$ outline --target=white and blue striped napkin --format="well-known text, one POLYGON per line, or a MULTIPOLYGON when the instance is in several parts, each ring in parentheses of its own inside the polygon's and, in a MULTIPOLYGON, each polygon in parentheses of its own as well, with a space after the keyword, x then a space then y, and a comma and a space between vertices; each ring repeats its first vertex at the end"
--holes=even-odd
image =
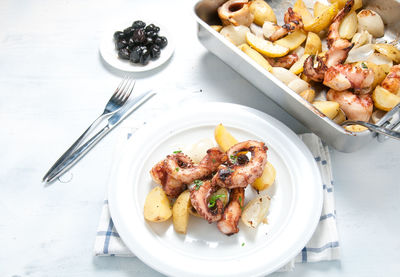
MULTIPOLYGON (((298 255, 289 263, 279 271, 290 271, 294 269, 295 263, 302 263, 324 261, 335 260, 339 259, 339 243, 336 222, 336 217, 333 181, 331 169, 331 162, 328 147, 321 142, 320 138, 313 134, 302 134, 300 137, 310 150, 314 156, 320 170, 322 178, 321 185, 323 187, 324 201, 320 221, 315 232, 310 240, 298 255)), ((95 241, 94 252, 95 256, 113 256, 136 257, 124 244, 115 228, 109 212, 108 201, 105 199, 95 241)), ((119 156, 125 142, 127 142, 136 128, 129 130, 123 130, 125 135, 121 137, 122 142, 118 144, 115 155, 119 156)))

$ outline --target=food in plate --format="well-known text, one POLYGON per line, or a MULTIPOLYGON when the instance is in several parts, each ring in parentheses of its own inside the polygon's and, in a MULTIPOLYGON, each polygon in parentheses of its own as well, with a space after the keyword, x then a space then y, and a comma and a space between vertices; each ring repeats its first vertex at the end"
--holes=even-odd
MULTIPOLYGON (((399 103, 400 92, 400 50, 395 46, 395 42, 383 42, 381 38, 385 33, 385 26, 378 12, 363 6, 362 0, 330 0, 330 5, 315 1, 313 5, 313 14, 302 0, 297 0, 292 7, 288 7, 283 19, 284 25, 277 24, 277 19, 273 9, 263 0, 232 0, 224 3, 219 10, 222 30, 228 30, 233 27, 237 29, 236 36, 241 38, 234 44, 248 56, 302 97, 314 105, 319 111, 338 124, 348 119, 375 123, 372 114, 389 111, 399 103), (226 17, 221 16, 221 10, 227 10, 231 13, 226 17), (241 24, 241 19, 246 22, 241 24)), ((363 128, 345 128, 349 130, 363 130, 363 128)), ((230 38, 221 31, 222 36, 230 38)))
POLYGON ((205 151, 203 158, 194 162, 190 156, 198 156, 197 151, 205 146, 205 140, 201 141, 202 147, 193 146, 189 148, 196 151, 183 153, 181 149, 174 151, 159 162, 150 170, 150 174, 157 186, 148 193, 144 206, 144 218, 151 222, 162 222, 167 220, 172 216, 173 225, 176 232, 186 234, 188 229, 188 222, 191 215, 203 218, 209 223, 215 222, 218 228, 223 234, 230 235, 237 233, 239 229, 238 225, 241 217, 244 224, 255 229, 261 222, 265 223, 271 197, 265 191, 275 182, 276 171, 272 164, 267 160, 267 147, 264 142, 252 140, 238 142, 223 125, 219 124, 215 129, 215 137, 218 147, 210 143, 210 148, 205 151), (257 197, 245 204, 245 189, 250 184, 257 192, 257 197), (170 203, 174 203, 171 209, 170 203))
POLYGON ((168 43, 167 37, 159 35, 160 27, 153 24, 146 25, 146 23, 140 20, 138 20, 133 22, 133 24, 122 31, 116 31, 114 34, 115 48, 118 52, 118 57, 124 60, 128 60, 135 64, 139 63, 143 65, 148 64, 150 60, 155 60, 159 58, 161 54, 161 51, 168 43))

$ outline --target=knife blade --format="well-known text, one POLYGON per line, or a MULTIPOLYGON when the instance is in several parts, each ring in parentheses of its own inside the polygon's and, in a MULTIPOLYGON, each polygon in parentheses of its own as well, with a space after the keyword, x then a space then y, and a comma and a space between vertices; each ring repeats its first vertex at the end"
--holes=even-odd
POLYGON ((146 102, 151 98, 157 94, 152 91, 148 91, 129 103, 125 107, 115 114, 108 119, 108 124, 90 138, 87 142, 78 148, 72 153, 68 156, 49 174, 47 178, 43 180, 46 183, 51 183, 57 178, 61 176, 65 173, 74 165, 85 155, 103 138, 112 130, 133 112, 146 102))

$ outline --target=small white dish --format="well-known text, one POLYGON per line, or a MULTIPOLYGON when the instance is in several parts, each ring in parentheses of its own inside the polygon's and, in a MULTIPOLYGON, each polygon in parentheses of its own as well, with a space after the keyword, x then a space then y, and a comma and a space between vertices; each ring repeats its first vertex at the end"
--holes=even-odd
MULTIPOLYGON (((225 103, 208 103, 193 107, 188 107, 169 113, 136 132, 126 148, 125 155, 121 157, 112 174, 108 195, 110 210, 115 226, 125 244, 139 259, 160 272, 169 276, 264 276, 282 267, 298 254, 312 236, 320 218, 323 200, 321 179, 319 171, 312 155, 304 143, 287 127, 272 117, 254 109, 238 105, 225 103), (274 166, 277 172, 276 182, 266 191, 272 198, 268 216, 268 224, 262 224, 256 229, 250 229, 240 221, 239 226, 240 232, 232 236, 227 236, 219 232, 215 223, 209 224, 200 218, 190 217, 187 235, 175 233, 171 219, 162 223, 147 222, 143 217, 143 206, 148 192, 156 185, 150 177, 149 170, 160 160, 175 150, 204 138, 213 138, 215 126, 222 122, 239 141, 253 139, 264 141, 268 147, 268 159, 274 166)), ((257 194, 254 190, 248 185, 245 204, 257 194)))
POLYGON ((158 22, 150 19, 143 19, 132 19, 132 21, 115 22, 105 31, 101 41, 99 50, 102 57, 105 62, 111 66, 119 70, 129 72, 142 72, 151 70, 156 68, 167 62, 172 55, 174 51, 174 42, 172 34, 168 31, 166 27, 158 22), (124 60, 118 57, 118 52, 115 48, 115 42, 113 36, 116 31, 122 31, 132 25, 134 20, 140 20, 145 21, 146 25, 153 24, 160 27, 159 35, 167 38, 168 42, 167 46, 161 50, 160 57, 156 60, 150 60, 147 65, 142 65, 139 63, 133 63, 128 60, 124 60))

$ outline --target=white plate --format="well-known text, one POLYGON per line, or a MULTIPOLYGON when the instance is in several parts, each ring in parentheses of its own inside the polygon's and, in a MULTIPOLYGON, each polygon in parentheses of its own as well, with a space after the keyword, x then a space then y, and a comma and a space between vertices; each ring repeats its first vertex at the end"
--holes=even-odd
POLYGON ((154 69, 160 66, 166 62, 172 55, 174 51, 174 42, 172 34, 168 32, 167 28, 158 22, 150 19, 145 19, 141 18, 137 20, 143 20, 147 25, 152 23, 160 27, 159 35, 167 38, 168 42, 167 46, 161 50, 160 57, 156 60, 152 60, 146 65, 132 63, 128 60, 119 59, 117 51, 115 48, 115 42, 113 38, 113 34, 117 31, 122 31, 126 28, 132 25, 132 23, 137 19, 132 19, 132 21, 116 22, 111 25, 104 34, 100 46, 100 53, 105 62, 106 62, 113 67, 120 70, 130 72, 142 72, 154 69))
MULTIPOLYGON (((322 206, 322 188, 320 174, 314 159, 307 147, 292 131, 275 119, 259 111, 239 105, 223 103, 209 103, 169 113, 135 133, 116 169, 112 176, 113 180, 108 192, 110 211, 116 228, 122 239, 133 253, 145 263, 162 273, 175 276, 262 276, 278 269, 283 266, 298 254, 312 236, 320 217, 322 206), (239 141, 254 139, 264 141, 268 147, 268 160, 276 167, 277 175, 275 184, 267 191, 272 197, 268 220, 269 224, 262 224, 256 229, 250 229, 240 222, 238 235, 226 236, 219 232, 215 224, 209 224, 202 219, 190 217, 187 235, 182 235, 175 232, 171 220, 163 223, 150 223, 143 219, 143 207, 147 193, 156 185, 148 174, 152 166, 169 154, 185 145, 192 144, 203 138, 213 138, 215 125, 223 123, 239 141)), ((250 185, 246 190, 246 203, 255 194, 250 185)))

